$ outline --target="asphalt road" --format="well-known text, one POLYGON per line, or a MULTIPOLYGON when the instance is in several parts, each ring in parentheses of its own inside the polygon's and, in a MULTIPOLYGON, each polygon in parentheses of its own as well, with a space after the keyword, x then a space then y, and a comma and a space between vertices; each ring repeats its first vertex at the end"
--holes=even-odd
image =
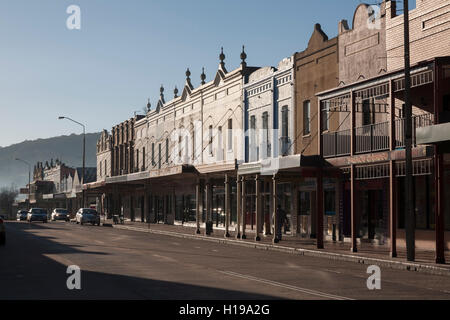
POLYGON ((344 299, 450 299, 450 277, 381 268, 381 290, 371 290, 367 289, 367 266, 353 263, 267 251, 197 240, 183 239, 173 237, 105 227, 85 226, 62 222, 40 223, 6 222, 7 244, 0 249, 0 299, 205 299, 224 299, 228 300, 255 299, 335 300, 344 299), (69 276, 66 272, 69 265, 78 265, 81 270, 81 290, 69 290, 65 284, 69 276))

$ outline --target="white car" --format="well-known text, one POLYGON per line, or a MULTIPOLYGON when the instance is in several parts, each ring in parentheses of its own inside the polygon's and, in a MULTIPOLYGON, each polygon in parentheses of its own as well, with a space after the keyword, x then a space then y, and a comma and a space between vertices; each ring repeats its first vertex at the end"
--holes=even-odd
POLYGON ((27 220, 28 211, 26 210, 19 210, 16 215, 17 221, 27 220))
POLYGON ((85 223, 90 223, 93 225, 98 224, 96 225, 100 226, 100 217, 96 210, 88 208, 82 208, 78 210, 78 211, 75 218, 76 219, 76 223, 79 224, 83 225, 85 223))
POLYGON ((67 209, 57 208, 53 210, 51 216, 51 221, 62 220, 67 221, 71 220, 70 219, 69 213, 67 209))

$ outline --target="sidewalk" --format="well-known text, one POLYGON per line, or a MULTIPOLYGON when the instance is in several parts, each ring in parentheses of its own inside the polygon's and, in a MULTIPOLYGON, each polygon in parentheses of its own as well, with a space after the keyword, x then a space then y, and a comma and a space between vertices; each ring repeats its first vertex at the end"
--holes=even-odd
POLYGON ((124 225, 114 225, 111 220, 105 220, 103 226, 111 226, 115 228, 132 230, 136 231, 167 235, 178 237, 210 241, 225 244, 236 245, 266 250, 280 251, 295 254, 325 258, 343 261, 347 261, 370 265, 375 265, 397 269, 421 272, 432 274, 450 276, 450 252, 446 252, 446 259, 447 263, 444 265, 434 263, 434 251, 416 250, 416 262, 406 262, 406 250, 402 249, 398 249, 398 258, 391 258, 389 255, 389 249, 384 246, 380 246, 364 243, 358 244, 358 253, 350 253, 350 243, 335 242, 325 242, 325 249, 317 249, 315 243, 315 239, 302 239, 284 235, 283 240, 276 244, 272 244, 272 236, 265 236, 261 235, 261 241, 256 242, 254 239, 255 235, 253 231, 246 231, 247 235, 247 240, 235 239, 235 231, 230 231, 230 238, 224 238, 224 230, 214 229, 213 234, 209 236, 206 236, 202 227, 200 236, 196 234, 196 228, 189 226, 157 224, 150 224, 139 222, 131 222, 127 221, 124 225))

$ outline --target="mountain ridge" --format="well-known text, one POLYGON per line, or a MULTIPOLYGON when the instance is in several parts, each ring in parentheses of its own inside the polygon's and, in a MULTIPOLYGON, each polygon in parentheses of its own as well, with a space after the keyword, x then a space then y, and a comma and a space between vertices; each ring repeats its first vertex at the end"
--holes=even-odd
MULTIPOLYGON (((65 135, 48 138, 39 138, 35 140, 28 140, 5 147, 0 147, 0 187, 8 187, 14 184, 17 188, 24 187, 28 182, 28 168, 26 164, 15 160, 15 158, 20 158, 30 163, 32 172, 35 164, 39 161, 44 163, 47 161, 59 159, 68 166, 75 167, 82 167, 82 134, 72 134, 70 135, 65 135)), ((94 133, 86 133, 86 167, 96 167, 96 144, 101 132, 94 133)))

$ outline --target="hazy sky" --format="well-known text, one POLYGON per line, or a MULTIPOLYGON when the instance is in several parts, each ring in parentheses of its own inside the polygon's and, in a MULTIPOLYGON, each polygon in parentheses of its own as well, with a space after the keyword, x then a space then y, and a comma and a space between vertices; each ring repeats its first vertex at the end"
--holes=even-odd
POLYGON ((59 115, 66 115, 86 124, 88 133, 110 128, 133 115, 134 111, 141 111, 150 97, 153 107, 159 96, 159 88, 162 83, 165 87, 166 101, 172 97, 174 85, 183 88, 186 68, 191 68, 193 85, 198 86, 201 67, 205 67, 208 81, 214 76, 219 62, 218 57, 222 45, 226 56, 226 66, 230 71, 239 65, 241 48, 245 43, 249 66, 276 65, 279 60, 305 48, 316 23, 320 23, 330 38, 336 36, 339 19, 347 19, 351 25, 354 10, 361 0, 220 0, 160 0, 129 0, 125 1, 101 0, 0 0, 0 147, 23 141, 81 132, 81 128, 67 121, 56 120, 59 115), (67 9, 72 3, 81 7, 81 30, 70 30, 66 27, 67 9))

